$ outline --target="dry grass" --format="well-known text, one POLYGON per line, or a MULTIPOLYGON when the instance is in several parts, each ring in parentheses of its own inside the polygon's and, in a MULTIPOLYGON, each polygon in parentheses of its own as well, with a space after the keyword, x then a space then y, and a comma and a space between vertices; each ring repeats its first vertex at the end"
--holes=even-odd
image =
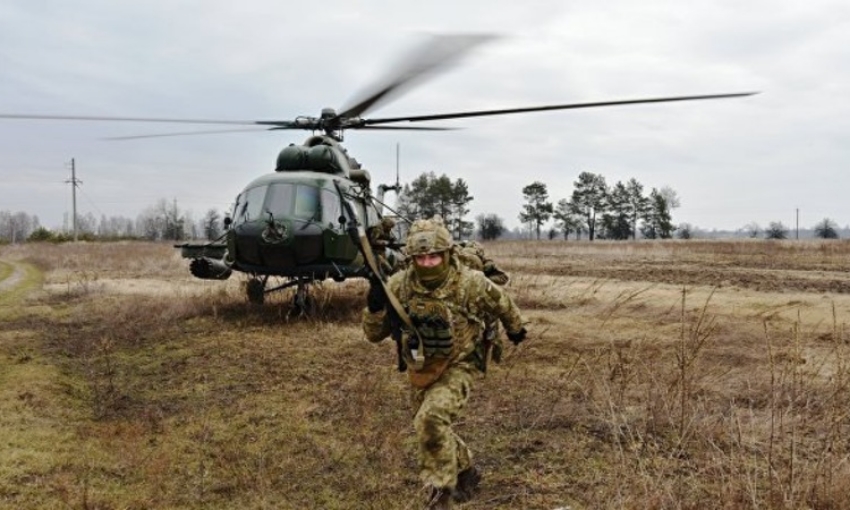
MULTIPOLYGON (((486 475, 480 495, 462 508, 789 508, 839 509, 850 499, 850 376, 848 242, 691 242, 662 243, 491 243, 487 249, 513 276, 509 289, 530 320, 531 338, 477 384, 468 411, 457 429, 472 447, 486 475)), ((0 259, 28 262, 44 271, 44 290, 5 308, 0 334, 0 506, 19 508, 332 508, 418 509, 423 496, 415 471, 407 386, 394 369, 394 347, 365 342, 358 323, 364 285, 358 281, 315 288, 319 311, 313 318, 290 314, 289 296, 281 295, 260 308, 246 304, 238 282, 196 282, 188 278, 185 264, 164 244, 3 247, 0 259)))

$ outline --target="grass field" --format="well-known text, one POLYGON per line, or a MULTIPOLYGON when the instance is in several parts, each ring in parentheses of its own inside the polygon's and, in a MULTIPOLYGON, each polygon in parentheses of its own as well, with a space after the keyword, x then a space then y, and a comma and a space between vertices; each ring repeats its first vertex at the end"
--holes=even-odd
MULTIPOLYGON (((785 508, 841 509, 850 496, 850 241, 703 241, 660 242, 495 242, 485 248, 512 277, 508 290, 529 320, 530 339, 518 348, 509 347, 504 361, 479 381, 457 431, 468 441, 485 476, 478 497, 460 508, 617 509, 785 508)), ((274 296, 262 307, 247 304, 239 277, 224 282, 192 280, 185 261, 167 244, 85 244, 72 245, 21 245, 0 247, 0 508, 174 509, 418 509, 424 497, 415 469, 410 405, 405 377, 396 373, 393 345, 374 346, 365 341, 358 322, 366 288, 365 282, 327 283, 312 290, 320 309, 310 318, 291 312, 289 294, 274 296)))

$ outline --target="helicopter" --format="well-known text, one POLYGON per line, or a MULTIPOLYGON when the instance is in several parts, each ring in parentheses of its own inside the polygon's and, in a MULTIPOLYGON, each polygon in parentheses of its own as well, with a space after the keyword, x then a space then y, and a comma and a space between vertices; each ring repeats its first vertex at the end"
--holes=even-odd
MULTIPOLYGON (((379 227, 385 215, 385 193, 392 191, 399 194, 398 172, 394 185, 380 184, 373 193, 370 173, 342 145, 346 130, 399 130, 442 131, 454 128, 397 124, 561 110, 744 97, 757 93, 749 92, 665 97, 565 104, 366 119, 363 115, 415 84, 456 62, 473 48, 495 37, 487 35, 442 35, 433 37, 406 58, 387 76, 350 105, 342 109, 324 108, 317 117, 299 116, 289 120, 216 120, 15 114, 0 114, 1 119, 150 122, 196 124, 249 125, 262 130, 304 130, 313 132, 302 144, 290 144, 279 152, 272 172, 260 176, 249 182, 237 196, 224 222, 225 232, 222 238, 201 244, 191 243, 175 244, 183 257, 189 259, 190 274, 200 279, 225 280, 235 272, 247 274, 245 292, 250 303, 262 303, 269 293, 296 287, 293 304, 303 310, 310 306, 309 285, 329 279, 339 282, 352 278, 387 277, 377 261, 381 257, 394 262, 402 258, 401 242, 375 248, 369 241, 370 231, 379 227), (271 278, 283 278, 283 283, 273 286, 271 278)), ((115 137, 114 140, 227 132, 235 129, 115 137)))

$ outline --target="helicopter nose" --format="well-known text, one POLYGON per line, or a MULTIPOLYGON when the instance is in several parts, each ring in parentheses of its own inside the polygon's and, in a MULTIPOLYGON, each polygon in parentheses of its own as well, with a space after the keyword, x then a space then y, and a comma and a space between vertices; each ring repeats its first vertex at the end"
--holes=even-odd
POLYGON ((271 231, 266 224, 242 225, 234 231, 238 259, 253 267, 262 268, 264 272, 288 276, 302 266, 316 263, 321 260, 323 252, 323 233, 320 226, 308 223, 300 224, 295 224, 271 231))

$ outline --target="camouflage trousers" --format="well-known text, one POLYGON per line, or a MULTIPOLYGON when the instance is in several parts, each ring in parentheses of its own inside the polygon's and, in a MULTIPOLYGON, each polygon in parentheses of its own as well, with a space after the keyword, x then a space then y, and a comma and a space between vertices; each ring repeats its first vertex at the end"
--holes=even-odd
POLYGON ((455 488, 458 473, 472 465, 471 453, 462 439, 453 432, 452 426, 462 411, 469 397, 473 381, 478 371, 471 363, 459 363, 448 368, 444 374, 433 384, 425 390, 414 390, 414 405, 419 404, 414 419, 414 426, 419 446, 419 457, 420 477, 426 485, 439 488, 455 488))

